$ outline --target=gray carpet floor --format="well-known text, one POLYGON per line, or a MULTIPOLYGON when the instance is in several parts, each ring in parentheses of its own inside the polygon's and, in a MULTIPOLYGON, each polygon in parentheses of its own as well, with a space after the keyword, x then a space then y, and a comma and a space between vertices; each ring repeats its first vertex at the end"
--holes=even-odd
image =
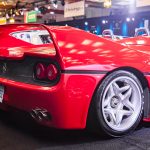
POLYGON ((0 150, 150 150, 150 123, 143 124, 143 127, 140 128, 130 135, 120 138, 110 138, 103 136, 98 136, 89 134, 87 131, 66 131, 51 129, 37 125, 36 123, 32 121, 28 115, 21 113, 8 114, 0 111, 0 150))

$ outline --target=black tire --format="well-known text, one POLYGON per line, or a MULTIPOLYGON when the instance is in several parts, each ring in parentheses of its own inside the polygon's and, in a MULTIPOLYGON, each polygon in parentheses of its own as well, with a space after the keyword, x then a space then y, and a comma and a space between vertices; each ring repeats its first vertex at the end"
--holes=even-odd
MULTIPOLYGON (((139 80, 133 73, 126 71, 122 70, 118 70, 113 72, 106 77, 100 84, 96 91, 90 106, 87 123, 88 128, 96 133, 101 134, 103 134, 103 132, 108 135, 115 137, 119 137, 127 134, 132 132, 139 124, 141 120, 143 112, 143 100, 144 102, 143 95, 143 89, 141 84, 139 80), (130 80, 127 82, 129 85, 129 87, 133 93, 127 95, 131 96, 127 99, 121 100, 117 100, 120 98, 117 98, 111 97, 108 104, 110 106, 102 107, 106 105, 104 105, 104 100, 106 104, 106 96, 107 98, 108 96, 108 92, 110 96, 111 91, 105 92, 110 89, 112 88, 107 86, 111 86, 111 82, 113 84, 117 83, 120 86, 122 84, 121 81, 125 84, 126 81, 123 81, 124 78, 130 80), (130 112, 131 111, 131 107, 128 108, 126 104, 128 101, 133 105, 134 103, 137 108, 138 112, 134 111, 134 106, 132 112, 130 116, 129 116, 124 113, 124 117, 122 114, 122 122, 118 125, 119 121, 115 121, 120 117, 117 118, 118 114, 122 109, 125 113, 126 110, 130 112), (115 110, 115 111, 113 111, 115 116, 116 116, 116 120, 114 120, 111 113, 109 114, 110 110, 115 110), (136 98, 135 93, 137 87, 138 91, 138 98, 137 96, 138 101, 134 99, 136 98), (131 118, 133 117, 134 118, 134 122, 130 125, 131 121, 132 122, 131 118), (116 111, 118 108, 119 106, 119 111, 116 111), (127 127, 125 127, 125 124, 127 124, 127 127), (120 84, 119 81, 119 80, 116 79, 120 79, 120 84), (107 109, 109 110, 108 112, 107 113, 107 109), (134 88, 136 89, 131 89, 134 88), (114 102, 117 101, 116 103, 114 102)), ((125 94, 127 91, 129 94, 129 90, 128 90, 121 94, 125 94)), ((114 91, 115 87, 112 86, 114 91)), ((125 87, 126 85, 123 85, 125 87)))

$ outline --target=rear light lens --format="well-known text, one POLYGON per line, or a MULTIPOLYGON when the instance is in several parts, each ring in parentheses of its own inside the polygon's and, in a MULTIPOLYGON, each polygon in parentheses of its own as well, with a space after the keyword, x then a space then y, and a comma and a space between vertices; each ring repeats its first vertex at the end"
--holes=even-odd
POLYGON ((50 80, 55 80, 58 74, 58 71, 55 65, 54 64, 50 64, 47 68, 47 78, 50 80))
POLYGON ((38 63, 35 67, 35 75, 36 79, 43 81, 55 81, 59 75, 58 69, 55 64, 49 64, 49 65, 42 63, 38 63))
POLYGON ((46 77, 46 66, 44 64, 40 63, 39 62, 36 66, 35 75, 37 79, 45 79, 46 77))

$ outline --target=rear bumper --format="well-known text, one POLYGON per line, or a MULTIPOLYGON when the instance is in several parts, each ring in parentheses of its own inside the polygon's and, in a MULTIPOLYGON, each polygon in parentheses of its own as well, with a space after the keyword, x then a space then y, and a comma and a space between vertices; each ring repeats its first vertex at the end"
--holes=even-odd
POLYGON ((0 84, 4 86, 5 87, 5 91, 4 98, 3 102, 8 105, 24 111, 31 112, 31 110, 36 108, 45 109, 48 111, 52 118, 50 121, 44 121, 39 123, 52 127, 66 129, 78 129, 85 128, 86 124, 86 120, 90 103, 95 89, 100 80, 102 79, 104 75, 80 75, 66 74, 62 74, 60 81, 56 86, 50 87, 46 87, 31 85, 0 78, 0 84))

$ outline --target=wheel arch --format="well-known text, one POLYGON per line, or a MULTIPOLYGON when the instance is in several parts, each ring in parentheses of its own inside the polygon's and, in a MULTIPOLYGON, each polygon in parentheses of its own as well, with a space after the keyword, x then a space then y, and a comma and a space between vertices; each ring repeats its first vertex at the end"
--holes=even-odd
POLYGON ((94 104, 94 99, 96 95, 96 93, 100 85, 107 76, 114 72, 119 70, 126 71, 130 72, 131 73, 135 76, 137 77, 137 78, 140 82, 142 86, 143 90, 144 105, 143 106, 143 116, 144 118, 148 118, 148 117, 150 113, 150 106, 149 95, 150 97, 149 90, 148 82, 147 80, 143 73, 139 70, 135 68, 131 67, 127 67, 129 66, 125 67, 120 67, 113 70, 107 73, 104 77, 98 84, 96 88, 92 97, 92 99, 89 107, 87 121, 87 128, 91 130, 89 131, 93 131, 98 128, 98 125, 95 123, 98 121, 98 117, 97 116, 94 120, 92 117, 92 114, 96 114, 96 110, 95 109, 91 109, 94 104), (93 127, 90 126, 90 122, 93 121, 93 127))
MULTIPOLYGON (((90 105, 91 105, 92 102, 95 94, 99 86, 104 79, 110 74, 115 71, 120 70, 128 71, 134 74, 139 80, 143 88, 144 101, 144 105, 143 108, 144 112, 143 117, 145 118, 149 117, 150 113, 150 99, 149 101, 150 97, 149 86, 148 87, 148 82, 146 78, 142 72, 135 68, 126 66, 124 67, 120 67, 111 71, 107 73, 104 77, 99 83, 96 88, 92 97, 92 99, 90 105)), ((90 106, 89 107, 90 110, 90 106)))
POLYGON ((112 71, 121 70, 123 70, 128 71, 134 74, 139 80, 143 88, 144 103, 143 109, 144 111, 143 117, 147 118, 149 116, 150 112, 150 99, 149 101, 150 96, 149 87, 148 89, 149 85, 148 87, 148 82, 146 78, 142 72, 135 68, 131 67, 122 67, 118 68, 112 71))

